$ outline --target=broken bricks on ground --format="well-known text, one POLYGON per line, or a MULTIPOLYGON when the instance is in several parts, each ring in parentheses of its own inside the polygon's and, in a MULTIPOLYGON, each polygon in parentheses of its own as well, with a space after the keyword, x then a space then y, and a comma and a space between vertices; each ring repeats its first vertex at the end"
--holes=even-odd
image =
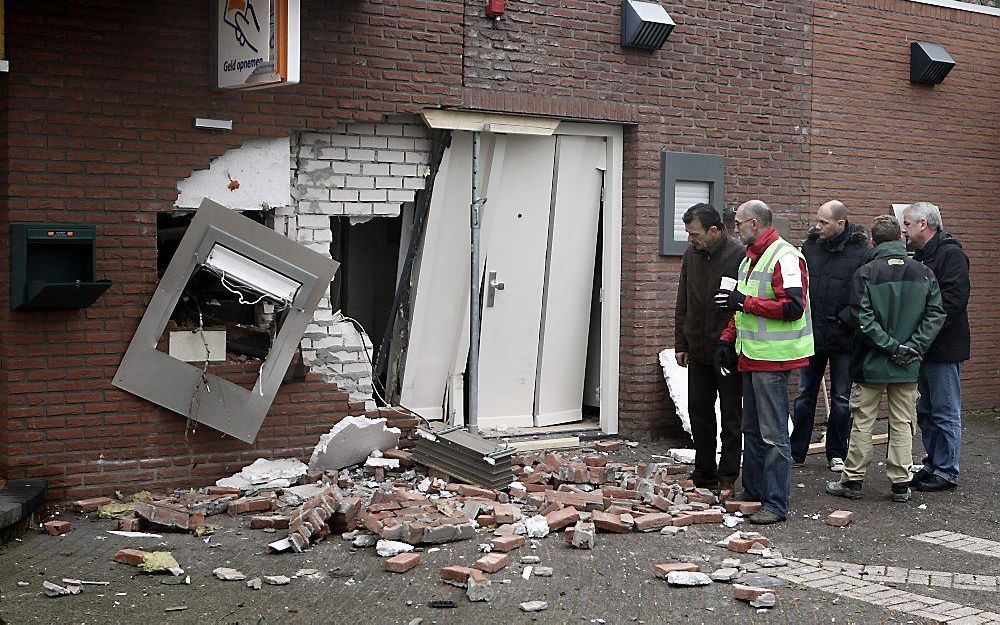
MULTIPOLYGON (((518 453, 513 460, 514 482, 503 491, 454 482, 437 470, 416 466, 410 453, 399 448, 401 431, 385 426, 386 420, 350 416, 323 435, 307 465, 295 459, 257 460, 236 474, 207 487, 164 494, 140 493, 128 501, 99 498, 75 502, 76 512, 95 513, 116 523, 116 533, 128 536, 133 532, 183 531, 201 535, 220 529, 208 520, 217 515, 246 518, 245 525, 262 533, 261 548, 275 554, 306 551, 333 534, 359 548, 374 547, 387 574, 405 574, 421 566, 421 552, 438 544, 477 539, 481 556, 470 566, 451 564, 435 572, 443 583, 463 587, 469 601, 488 601, 494 596, 494 577, 516 562, 524 579, 554 575, 536 556, 517 554, 524 545, 562 531, 567 549, 595 549, 612 535, 636 532, 675 535, 693 525, 735 527, 761 507, 757 502, 723 501, 713 491, 693 487, 687 466, 676 461, 628 463, 614 461, 610 455, 623 444, 605 441, 580 450, 518 453)), ((734 597, 763 608, 775 605, 775 590, 737 582, 758 570, 787 564, 760 533, 735 531, 718 544, 734 554, 760 557, 755 563, 727 557, 716 570, 705 571, 692 562, 665 562, 655 565, 653 575, 678 588, 732 582, 734 597)), ((112 559, 147 573, 185 574, 170 553, 122 548, 112 559)), ((250 577, 237 569, 216 567, 212 574, 221 581, 245 581, 248 588, 291 583, 291 578, 273 574, 250 577)), ((51 597, 80 593, 81 583, 45 590, 51 597)), ((66 521, 46 523, 45 531, 58 535, 72 529, 66 521)), ((544 601, 527 601, 520 606, 525 612, 547 609, 544 601)))

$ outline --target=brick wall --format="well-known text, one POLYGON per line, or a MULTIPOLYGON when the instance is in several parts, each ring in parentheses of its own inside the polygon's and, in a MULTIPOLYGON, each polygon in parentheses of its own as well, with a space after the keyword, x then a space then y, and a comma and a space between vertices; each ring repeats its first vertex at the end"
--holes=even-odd
MULTIPOLYGON (((852 203, 891 199, 907 180, 924 192, 938 191, 948 219, 950 205, 986 209, 984 198, 996 198, 996 116, 978 124, 963 110, 997 111, 995 98, 980 95, 1000 64, 986 45, 996 19, 893 0, 863 4, 763 1, 751 4, 704 0, 667 6, 678 26, 660 52, 623 51, 619 45, 619 2, 611 0, 512 2, 499 22, 482 17, 482 4, 425 0, 397 3, 302 0, 302 85, 246 94, 211 90, 208 3, 191 0, 154 4, 139 11, 123 0, 69 0, 59 3, 11 3, 6 10, 6 50, 12 73, 0 77, 6 95, 4 221, 91 222, 99 231, 98 274, 115 284, 91 309, 63 312, 10 313, 8 288, 0 289, 0 389, 5 439, 0 470, 5 477, 48 476, 58 499, 153 484, 203 482, 230 472, 256 455, 302 453, 307 441, 360 404, 350 405, 345 394, 316 380, 284 386, 255 446, 246 446, 203 426, 185 436, 185 420, 111 387, 110 380, 155 287, 156 213, 172 209, 177 183, 247 139, 259 136, 342 135, 351 124, 390 124, 425 107, 458 107, 625 123, 620 428, 626 435, 650 436, 671 420, 656 353, 672 344, 672 313, 679 259, 658 256, 660 153, 665 150, 725 155, 728 204, 759 196, 792 221, 795 236, 801 236, 818 200, 836 192, 852 203), (932 35, 958 37, 959 68, 931 98, 952 97, 944 115, 895 116, 894 89, 908 90, 902 59, 884 33, 912 22, 932 35), (890 74, 844 98, 836 63, 883 64, 890 74), (897 138, 910 147, 898 157, 870 149, 854 159, 842 151, 875 133, 887 147, 897 138), (195 130, 194 117, 233 119, 232 132, 195 130), (858 43, 857 55, 832 46, 836 37, 858 43), (933 135, 942 126, 962 145, 955 147, 933 135), (846 122, 844 109, 869 125, 846 122), (923 144, 936 148, 932 156, 919 156, 923 144), (826 111, 835 96, 843 105, 826 111)), ((971 212, 949 224, 967 241, 979 272, 998 265, 986 237, 973 230, 971 212)), ((995 326, 996 290, 989 272, 975 275, 977 333, 995 326)), ((970 402, 983 406, 997 390, 996 377, 975 362, 970 369, 970 402)), ((9 240, 0 236, 0 272, 9 272, 9 240)), ((928 92, 912 91, 912 111, 924 110, 928 92)), ((309 218, 314 244, 324 244, 321 221, 309 218)))
POLYGON ((830 198, 840 198, 866 226, 875 215, 891 213, 891 204, 927 200, 941 206, 945 228, 961 241, 972 263, 972 293, 969 309, 972 334, 972 356, 963 373, 963 403, 970 408, 996 407, 999 370, 993 348, 1000 340, 1000 256, 992 217, 1000 191, 1000 48, 996 44, 996 33, 1000 31, 1000 16, 958 11, 901 0, 818 0, 815 5, 814 90, 812 135, 811 204, 816 206, 830 198), (909 84, 909 45, 913 40, 942 44, 957 63, 942 84, 935 86, 909 84))

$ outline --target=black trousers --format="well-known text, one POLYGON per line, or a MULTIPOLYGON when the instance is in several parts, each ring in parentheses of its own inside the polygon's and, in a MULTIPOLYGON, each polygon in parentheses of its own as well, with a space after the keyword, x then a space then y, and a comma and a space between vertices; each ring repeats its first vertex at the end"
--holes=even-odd
POLYGON ((692 479, 697 487, 714 487, 721 483, 733 483, 739 475, 742 452, 742 375, 735 371, 722 377, 713 365, 688 362, 688 405, 696 457, 692 479), (717 465, 716 459, 717 441, 717 425, 715 407, 717 395, 720 399, 721 419, 721 456, 717 465))

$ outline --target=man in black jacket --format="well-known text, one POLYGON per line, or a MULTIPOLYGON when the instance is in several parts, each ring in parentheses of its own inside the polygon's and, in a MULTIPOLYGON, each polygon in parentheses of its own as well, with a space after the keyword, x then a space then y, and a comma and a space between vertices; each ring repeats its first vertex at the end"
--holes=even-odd
POLYGON ((816 225, 809 233, 801 248, 808 265, 810 302, 815 352, 806 368, 800 370, 798 395, 794 402, 793 429, 790 439, 792 459, 795 464, 804 463, 811 438, 819 389, 829 362, 831 386, 826 439, 826 455, 829 468, 834 471, 842 471, 847 453, 851 421, 849 398, 851 390, 850 364, 854 331, 848 311, 853 273, 865 262, 868 238, 863 226, 849 223, 847 207, 839 201, 832 200, 823 204, 817 212, 816 225))
POLYGON ((953 489, 958 485, 960 469, 959 464, 961 441, 961 396, 960 377, 963 364, 971 355, 970 330, 967 309, 970 294, 969 261, 960 243, 944 230, 939 208, 928 202, 917 202, 904 209, 903 215, 906 238, 916 251, 914 257, 932 270, 938 281, 946 317, 943 327, 924 357, 918 380, 917 418, 926 454, 921 471, 914 477, 912 484, 917 490, 929 492, 953 489))
POLYGON ((697 487, 731 489, 739 473, 742 450, 742 387, 739 375, 735 371, 723 377, 713 366, 715 350, 722 332, 732 317, 732 312, 715 307, 713 298, 723 277, 736 278, 739 266, 745 254, 743 246, 729 238, 718 211, 709 204, 699 203, 689 208, 682 217, 690 244, 683 257, 675 313, 675 357, 678 365, 688 369, 688 406, 696 458, 692 479, 697 487), (717 467, 716 454, 718 443, 715 406, 717 394, 720 400, 721 414, 721 457, 717 467))

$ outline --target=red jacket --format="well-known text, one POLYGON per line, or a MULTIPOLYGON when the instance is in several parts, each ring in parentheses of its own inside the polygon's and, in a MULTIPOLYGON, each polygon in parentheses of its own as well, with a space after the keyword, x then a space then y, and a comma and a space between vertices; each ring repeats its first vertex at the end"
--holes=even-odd
MULTIPOLYGON (((765 299, 747 295, 743 303, 743 311, 748 314, 774 319, 789 320, 799 319, 805 312, 805 299, 808 287, 808 271, 804 259, 799 259, 797 271, 793 263, 795 256, 786 256, 778 263, 772 276, 771 284, 776 299, 765 299)), ((807 366, 809 359, 805 358, 791 361, 771 361, 753 360, 740 353, 739 358, 739 370, 743 372, 770 372, 789 371, 807 366)), ((754 266, 766 249, 780 237, 772 225, 762 233, 755 242, 748 246, 746 254, 750 261, 748 272, 753 270, 754 266)), ((719 341, 730 344, 735 343, 737 333, 733 317, 721 336, 719 341)))

